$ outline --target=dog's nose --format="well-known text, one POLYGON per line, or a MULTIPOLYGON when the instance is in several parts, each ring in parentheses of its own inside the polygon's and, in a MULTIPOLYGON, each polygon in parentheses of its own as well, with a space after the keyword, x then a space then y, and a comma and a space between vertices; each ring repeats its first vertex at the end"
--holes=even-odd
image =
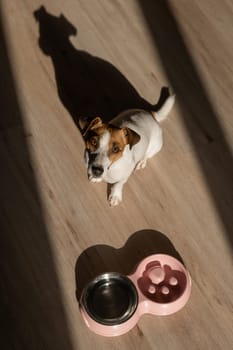
POLYGON ((95 177, 98 177, 102 175, 104 170, 102 166, 97 165, 93 165, 92 168, 92 172, 95 177))

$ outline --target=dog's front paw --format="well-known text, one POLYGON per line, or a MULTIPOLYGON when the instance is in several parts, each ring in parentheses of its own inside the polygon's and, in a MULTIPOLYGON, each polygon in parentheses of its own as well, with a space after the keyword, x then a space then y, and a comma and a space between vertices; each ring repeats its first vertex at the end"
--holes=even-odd
POLYGON ((136 170, 144 169, 146 167, 147 161, 148 160, 144 159, 140 161, 139 161, 136 166, 136 170))
POLYGON ((114 194, 110 194, 109 198, 108 198, 110 206, 118 206, 122 200, 122 196, 120 195, 114 194))
POLYGON ((112 185, 108 199, 109 201, 110 206, 115 206, 119 205, 122 200, 122 192, 123 186, 126 181, 124 180, 121 181, 112 185))

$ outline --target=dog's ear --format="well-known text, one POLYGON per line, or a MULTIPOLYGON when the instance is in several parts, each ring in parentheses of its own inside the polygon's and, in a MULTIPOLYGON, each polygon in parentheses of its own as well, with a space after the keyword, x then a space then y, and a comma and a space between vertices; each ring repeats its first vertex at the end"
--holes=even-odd
POLYGON ((140 141, 140 137, 136 132, 129 128, 125 127, 123 129, 124 135, 126 138, 128 145, 129 143, 130 149, 136 144, 140 141))
POLYGON ((99 127, 103 124, 102 119, 99 117, 95 117, 95 118, 90 121, 92 122, 89 122, 89 123, 81 120, 79 123, 83 138, 84 136, 85 138, 85 136, 89 130, 93 130, 99 127))

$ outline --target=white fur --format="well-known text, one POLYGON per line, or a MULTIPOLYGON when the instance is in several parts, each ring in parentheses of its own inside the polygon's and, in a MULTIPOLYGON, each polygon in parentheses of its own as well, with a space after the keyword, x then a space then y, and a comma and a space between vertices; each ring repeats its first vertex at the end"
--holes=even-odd
POLYGON ((134 145, 130 150, 130 145, 126 145, 122 157, 118 160, 111 164, 107 154, 110 134, 107 130, 101 138, 101 141, 97 151, 95 153, 95 157, 94 161, 90 163, 89 155, 86 152, 86 162, 88 166, 88 176, 91 182, 97 182, 103 181, 112 184, 109 199, 110 206, 116 206, 122 201, 122 193, 123 187, 134 170, 144 168, 146 165, 147 160, 153 156, 161 150, 163 142, 162 135, 162 131, 159 122, 165 119, 173 106, 175 100, 175 96, 170 96, 158 112, 154 113, 141 110, 129 110, 121 113, 110 123, 121 128, 126 127, 136 132, 140 137, 140 141, 134 145), (104 170, 102 175, 98 178, 94 177, 91 171, 91 167, 94 163, 102 166, 104 170))
POLYGON ((160 109, 156 112, 152 112, 153 116, 155 117, 158 122, 161 122, 166 119, 166 118, 173 106, 175 101, 175 95, 173 95, 168 98, 160 109))

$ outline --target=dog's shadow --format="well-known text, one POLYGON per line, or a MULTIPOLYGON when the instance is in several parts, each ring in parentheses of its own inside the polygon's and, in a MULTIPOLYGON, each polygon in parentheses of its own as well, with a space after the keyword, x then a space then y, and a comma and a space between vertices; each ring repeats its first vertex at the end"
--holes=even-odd
POLYGON ((124 275, 128 275, 132 273, 138 263, 148 256, 154 254, 167 254, 174 257, 183 263, 182 259, 169 239, 162 233, 158 231, 149 229, 145 230, 142 230, 135 233, 130 237, 122 248, 118 249, 105 245, 96 245, 88 248, 80 255, 76 263, 75 271, 76 285, 76 296, 79 303, 82 292, 84 288, 90 280, 103 273, 108 272, 118 272, 124 275))
POLYGON ((78 127, 80 118, 88 120, 99 115, 105 122, 109 121, 119 113, 126 109, 135 108, 150 110, 157 110, 165 100, 169 93, 167 88, 162 89, 158 103, 154 105, 151 104, 141 97, 133 86, 124 76, 121 72, 110 63, 100 58, 94 56, 84 51, 75 49, 69 38, 73 36, 77 35, 77 29, 63 15, 57 16, 50 15, 43 6, 35 11, 34 15, 39 24, 39 45, 44 54, 49 55, 52 60, 54 68, 58 93, 61 101, 72 117, 78 127))

